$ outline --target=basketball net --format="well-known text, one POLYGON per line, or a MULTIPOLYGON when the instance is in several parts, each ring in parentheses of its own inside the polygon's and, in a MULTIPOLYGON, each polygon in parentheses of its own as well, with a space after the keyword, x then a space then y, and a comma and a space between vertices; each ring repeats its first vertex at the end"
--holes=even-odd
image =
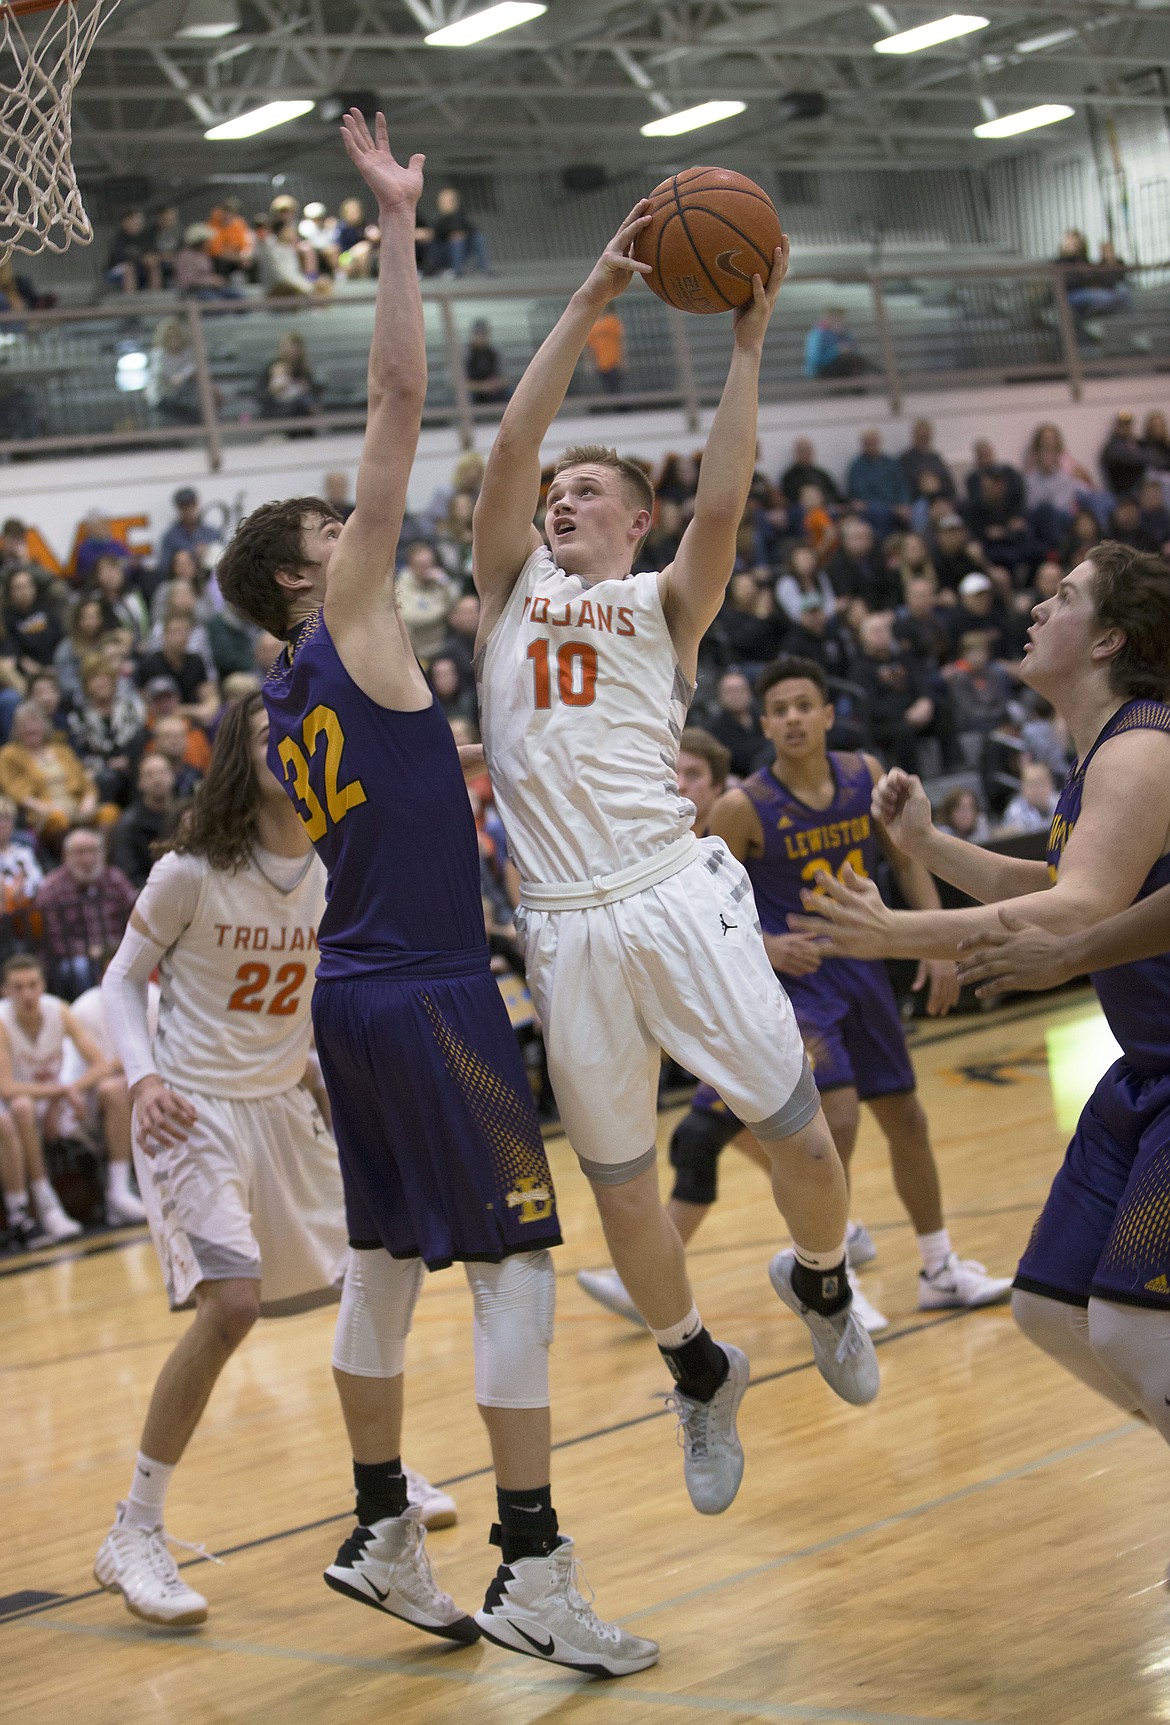
POLYGON ((30 254, 65 251, 72 243, 90 244, 94 233, 81 199, 71 157, 73 92, 100 28, 120 0, 0 0, 0 143, 4 148, 0 169, 0 263, 6 262, 14 250, 30 254))

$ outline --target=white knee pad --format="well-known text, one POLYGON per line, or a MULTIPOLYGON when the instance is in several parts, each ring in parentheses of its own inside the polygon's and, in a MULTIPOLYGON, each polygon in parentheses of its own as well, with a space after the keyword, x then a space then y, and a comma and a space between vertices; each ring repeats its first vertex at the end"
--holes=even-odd
POLYGON ((497 1263, 466 1263, 465 1270, 474 1300, 474 1346, 476 1401, 481 1406, 509 1408, 535 1408, 549 1405, 548 1350, 552 1340, 555 1305, 555 1277, 550 1253, 545 1250, 536 1253, 514 1254, 497 1263))
POLYGON ((1016 1323, 1032 1342, 1088 1386, 1128 1413, 1136 1411, 1137 1401, 1132 1391, 1094 1344, 1090 1329, 1090 1312, 1095 1302, 1091 1301, 1089 1310, 1060 1300, 1017 1289, 1012 1292, 1011 1307, 1016 1323))
POLYGON ((425 1270, 419 1258, 395 1259, 383 1250, 351 1250, 335 1332, 332 1363, 339 1371, 359 1377, 392 1378, 403 1373, 406 1341, 411 1328, 413 1312, 425 1270))
POLYGON ((1170 1312, 1163 1309, 1141 1308, 1093 1296, 1087 1309, 1089 1339, 1095 1357, 1131 1394, 1130 1412, 1140 1407, 1150 1421, 1170 1442, 1170 1407, 1164 1394, 1170 1381, 1170 1312))

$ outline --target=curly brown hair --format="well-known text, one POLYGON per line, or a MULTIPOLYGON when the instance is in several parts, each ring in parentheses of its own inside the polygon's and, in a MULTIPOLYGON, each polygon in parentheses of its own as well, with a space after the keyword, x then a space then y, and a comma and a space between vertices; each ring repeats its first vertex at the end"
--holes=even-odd
POLYGON ((1170 695, 1170 566, 1164 558, 1106 539, 1091 549, 1086 557, 1095 567, 1094 595, 1099 622, 1122 631, 1125 642, 1110 662, 1109 674, 1111 690, 1127 699, 1153 698, 1164 702, 1170 695))
POLYGON ((206 858, 212 868, 233 873, 247 864, 255 844, 261 799, 259 784, 251 753, 253 717, 264 708, 261 693, 253 692, 226 707, 219 725, 207 773, 172 837, 151 847, 156 858, 169 851, 206 858))
POLYGON ((310 495, 260 505, 241 521, 218 564, 215 575, 223 596, 244 619, 281 638, 288 628, 288 596, 275 578, 279 572, 296 573, 308 566, 304 554, 302 532, 311 519, 342 521, 342 517, 328 502, 310 495))

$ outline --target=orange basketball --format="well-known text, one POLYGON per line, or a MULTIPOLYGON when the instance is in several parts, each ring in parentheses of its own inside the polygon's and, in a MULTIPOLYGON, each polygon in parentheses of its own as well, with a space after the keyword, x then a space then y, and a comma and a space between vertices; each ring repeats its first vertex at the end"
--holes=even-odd
POLYGON ((649 196, 651 220, 634 241, 633 256, 652 267, 646 282, 661 299, 678 309, 698 313, 719 313, 743 304, 752 294, 752 275, 758 273, 766 284, 781 237, 780 219, 768 195, 749 178, 733 171, 712 167, 692 167, 665 180, 649 196))

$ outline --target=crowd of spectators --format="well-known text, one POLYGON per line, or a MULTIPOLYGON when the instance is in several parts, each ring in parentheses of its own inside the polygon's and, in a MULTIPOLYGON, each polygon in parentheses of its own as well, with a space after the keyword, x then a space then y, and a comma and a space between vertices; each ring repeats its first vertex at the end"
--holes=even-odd
MULTIPOLYGON (((338 279, 366 279, 377 276, 380 239, 378 226, 368 220, 360 197, 345 198, 332 215, 322 202, 300 203, 282 192, 264 209, 247 218, 238 199, 226 199, 212 207, 204 220, 182 225, 177 207, 169 204, 150 215, 142 208, 127 210, 121 217, 106 258, 106 284, 126 294, 169 291, 203 300, 239 298, 251 283, 273 300, 312 300, 327 296, 338 279)), ((438 190, 433 218, 419 209, 415 237, 416 259, 422 275, 460 277, 469 271, 491 273, 486 238, 463 208, 459 189, 449 185, 438 190)))
MULTIPOLYGON (((754 475, 725 603, 702 643, 690 721, 728 751, 732 776, 744 777, 769 759, 753 690, 760 669, 782 652, 813 660, 825 668, 835 706, 834 747, 867 749, 932 781, 940 823, 971 840, 1046 830, 1072 748, 1067 730, 1018 675, 1030 612, 1101 537, 1170 555, 1170 441, 1165 414, 1149 413, 1141 430, 1121 411, 1101 451, 1097 476, 1071 459, 1057 425, 1038 425, 1018 466, 981 439, 963 476, 935 449, 931 424, 918 421, 904 450, 887 454, 878 431, 866 431, 846 473, 828 471, 807 438, 798 439, 782 473, 754 475)), ((203 518, 196 491, 182 487, 153 559, 134 556, 97 515, 84 521, 72 576, 63 578, 37 563, 20 520, 3 522, 0 546, 0 958, 34 951, 53 993, 71 1002, 95 985, 119 942, 159 841, 172 832, 206 768, 224 702, 258 687, 280 644, 231 612, 215 584, 220 535, 203 518)), ((473 657, 480 610, 471 575, 472 516, 484 472, 481 456, 462 455, 449 482, 404 521, 396 580, 403 621, 438 702, 460 741, 475 741, 478 721, 473 657)), ((485 917, 498 969, 523 976, 511 915, 519 889, 486 773, 470 789, 479 841, 485 917)), ((635 567, 660 569, 675 553, 694 507, 702 456, 668 455, 655 475, 658 507, 635 567)), ((326 474, 322 492, 343 520, 353 510, 348 474, 326 474)))

